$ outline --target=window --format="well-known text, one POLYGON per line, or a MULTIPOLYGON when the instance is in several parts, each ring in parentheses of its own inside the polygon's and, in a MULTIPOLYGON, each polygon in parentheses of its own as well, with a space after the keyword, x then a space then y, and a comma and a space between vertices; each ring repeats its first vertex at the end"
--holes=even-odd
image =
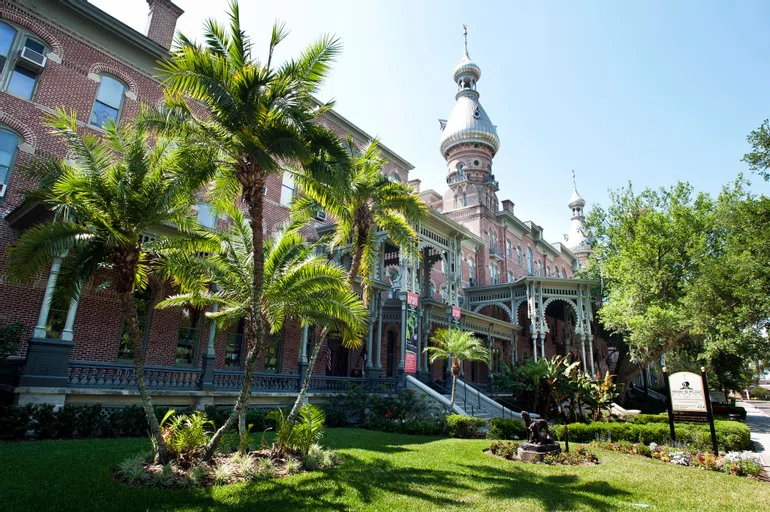
POLYGON ((3 197, 10 179, 10 175, 13 168, 19 142, 19 138, 15 133, 5 129, 0 128, 0 197, 3 197))
POLYGON ((0 22, 0 81, 7 92, 25 99, 30 100, 34 94, 39 76, 45 66, 47 49, 45 45, 29 34, 6 23, 0 22))
POLYGON ((280 204, 285 206, 289 206, 294 198, 295 193, 295 189, 294 176, 290 173, 284 171, 280 200, 280 204))
POLYGON ((197 217, 198 223, 202 226, 207 227, 212 229, 217 227, 217 217, 215 213, 209 204, 205 202, 199 202, 197 205, 197 217))
POLYGON ((520 246, 517 246, 517 263, 520 265, 522 265, 522 251, 520 246))
POLYGON ((228 334, 228 339, 225 356, 224 366, 228 368, 239 368, 241 365, 241 360, 242 354, 245 322, 242 318, 238 323, 236 327, 228 334))
POLYGON ((468 203, 467 202, 467 198, 466 193, 463 193, 462 196, 462 205, 463 207, 467 207, 468 203))
POLYGON ((490 275, 490 284, 494 285, 499 284, 499 272, 498 268, 494 265, 490 265, 489 267, 490 275))
POLYGON ((532 252, 530 247, 527 247, 526 252, 527 264, 527 268, 528 274, 532 275, 534 272, 533 261, 533 257, 532 252))
POLYGON ((184 308, 182 312, 183 313, 178 332, 178 340, 177 340, 175 361, 176 365, 185 366, 193 366, 195 363, 196 350, 198 343, 200 331, 200 311, 192 308, 184 308))
MULTIPOLYGON (((148 287, 144 292, 134 292, 134 300, 137 308, 139 332, 143 339, 143 346, 146 347, 147 333, 149 329, 151 312, 151 306, 153 298, 152 290, 148 287)), ((133 355, 127 327, 124 323, 119 343, 117 358, 119 360, 131 360, 133 355)))
POLYGON ((514 281, 514 277, 512 272, 509 271, 507 274, 507 281, 508 283, 512 283, 514 281))
POLYGON ((563 266, 562 271, 562 273, 564 278, 568 278, 569 277, 565 268, 563 266))
POLYGON ((457 175, 458 179, 460 179, 464 178, 464 166, 462 163, 458 163, 456 167, 457 171, 457 175))
POLYGON ((468 260, 469 274, 469 279, 474 282, 475 282, 476 276, 476 271, 475 262, 471 259, 468 260))
POLYGON ((277 333, 269 335, 266 350, 264 369, 265 372, 279 373, 280 369, 280 353, 283 337, 283 328, 277 333))
POLYGON ((456 194, 453 200, 453 208, 456 209, 457 209, 458 205, 458 198, 456 194))
POLYGON ((401 178, 398 174, 394 172, 389 178, 389 180, 393 182, 398 183, 402 182, 401 178))
POLYGON ((546 273, 545 275, 549 277, 551 276, 551 270, 550 266, 547 266, 546 269, 546 273))
POLYGON ((538 276, 542 276, 543 272, 543 267, 541 262, 539 260, 537 263, 537 274, 538 276))
POLYGON ((90 119, 90 124, 101 128, 110 118, 118 124, 121 109, 125 93, 126 86, 115 78, 109 75, 101 75, 101 79, 94 103, 90 119))
POLYGON ((557 266, 555 269, 555 277, 557 278, 561 278, 561 275, 559 270, 557 266))
POLYGON ((512 259, 512 245, 510 241, 506 241, 506 255, 508 259, 512 259))

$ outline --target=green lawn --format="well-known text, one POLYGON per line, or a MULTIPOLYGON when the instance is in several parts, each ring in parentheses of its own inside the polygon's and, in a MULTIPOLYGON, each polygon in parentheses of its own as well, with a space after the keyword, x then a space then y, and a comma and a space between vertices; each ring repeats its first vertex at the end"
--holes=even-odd
POLYGON ((555 467, 517 463, 490 457, 482 453, 488 441, 444 439, 398 435, 355 429, 329 429, 324 442, 342 453, 347 463, 333 470, 305 474, 269 481, 198 490, 137 489, 113 482, 109 473, 117 462, 149 447, 144 439, 53 441, 0 444, 0 511, 176 510, 238 510, 261 511, 288 510, 443 510, 454 509, 527 511, 532 510, 770 510, 770 485, 742 478, 676 466, 640 457, 600 451, 601 465, 588 467, 555 467))

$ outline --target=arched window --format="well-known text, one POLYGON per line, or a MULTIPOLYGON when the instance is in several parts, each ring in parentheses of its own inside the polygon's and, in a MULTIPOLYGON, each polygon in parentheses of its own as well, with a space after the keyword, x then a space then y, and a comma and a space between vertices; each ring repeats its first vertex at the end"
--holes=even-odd
POLYGON ((295 194, 295 187, 294 176, 288 172, 284 172, 283 177, 280 200, 280 204, 285 206, 289 206, 294 198, 295 194))
POLYGON ((398 183, 402 182, 401 177, 395 172, 389 177, 390 181, 398 183))
POLYGON ((122 107, 126 89, 125 84, 113 76, 104 74, 100 76, 100 82, 93 106, 90 118, 90 124, 101 128, 111 118, 115 123, 119 122, 122 107))
POLYGON ((561 275, 558 267, 556 267, 555 270, 555 277, 557 278, 561 278, 561 275))
POLYGON ((517 251, 517 263, 520 265, 522 265, 522 250, 520 246, 517 246, 516 253, 517 251))
POLYGON ((468 203, 467 202, 467 197, 465 192, 463 192, 462 197, 462 205, 463 207, 467 207, 468 203))
POLYGON ((497 249, 497 237, 495 233, 491 230, 490 229, 489 234, 490 248, 494 251, 498 250, 497 249))
POLYGON ((532 252, 530 247, 526 248, 527 270, 529 275, 530 275, 534 274, 533 259, 533 257, 532 252))
POLYGON ((569 277, 565 268, 563 266, 562 270, 563 276, 564 278, 568 278, 569 277))
POLYGON ((513 273, 509 271, 507 274, 507 281, 508 283, 512 283, 514 281, 514 277, 513 273))
POLYGON ((506 255, 508 259, 512 259, 512 245, 510 241, 508 240, 506 240, 506 255))
MULTIPOLYGON (((134 292, 134 300, 137 310, 139 331, 142 337, 143 350, 146 350, 147 340, 151 317, 153 297, 154 297, 153 291, 149 286, 142 292, 134 292)), ((133 355, 129 336, 127 326, 124 324, 120 338, 117 357, 118 360, 132 360, 133 355)))
POLYGON ((5 195, 15 161, 20 138, 13 132, 4 128, 0 127, 0 199, 5 195))
POLYGON ((462 163, 458 163, 456 167, 457 171, 457 176, 458 180, 459 180, 464 178, 464 166, 462 163))
POLYGON ((476 280, 476 272, 475 261, 472 259, 468 259, 469 275, 470 282, 472 286, 475 284, 476 280))
POLYGON ((456 209, 458 208, 458 197, 455 193, 455 195, 453 199, 453 208, 456 209))
POLYGON ((551 275, 551 268, 552 267, 548 266, 546 268, 546 276, 550 277, 551 275))
POLYGON ((0 21, 0 83, 3 89, 9 93, 27 100, 32 99, 36 88, 39 76, 46 64, 48 50, 45 45, 33 35, 21 28, 0 21))
POLYGON ((542 276, 543 272, 543 267, 541 262, 539 260, 537 263, 537 274, 538 276, 542 276))
POLYGON ((496 265, 490 265, 489 269, 490 271, 490 279, 491 283, 490 284, 494 285, 499 284, 499 270, 496 265))

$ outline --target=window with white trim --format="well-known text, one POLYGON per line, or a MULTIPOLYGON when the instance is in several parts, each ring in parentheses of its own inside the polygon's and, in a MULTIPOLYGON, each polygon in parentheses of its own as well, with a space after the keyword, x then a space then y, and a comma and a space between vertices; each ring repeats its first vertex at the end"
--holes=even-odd
POLYGON ((5 195, 10 178, 11 173, 13 169, 20 141, 20 137, 15 133, 7 129, 0 127, 0 199, 5 195))
POLYGON ((514 281, 514 277, 513 273, 509 271, 507 274, 507 281, 508 283, 512 283, 514 281))
POLYGON ((527 268, 528 274, 532 275, 533 273, 534 275, 533 257, 532 252, 530 247, 527 247, 526 250, 527 268))
POLYGON ((555 269, 555 277, 557 278, 561 278, 560 270, 557 266, 555 269))
POLYGON ((94 102, 90 118, 90 124, 101 128, 108 120, 112 119, 115 123, 119 122, 127 85, 110 75, 105 74, 100 76, 100 82, 94 102))
POLYGON ((198 223, 202 226, 214 229, 217 227, 217 218, 216 214, 208 203, 204 202, 198 202, 197 205, 197 217, 198 223))
POLYGON ((30 33, 19 27, 0 21, 0 83, 3 89, 9 93, 27 100, 31 100, 35 92, 39 77, 46 64, 48 50, 44 43, 30 33))
POLYGON ((295 187, 294 176, 288 172, 284 172, 281 190, 280 204, 285 206, 289 206, 294 198, 295 194, 295 187))
POLYGON ((490 276, 490 284, 495 285, 499 284, 499 270, 496 265, 491 265, 489 266, 490 276))
POLYGON ((541 262, 539 260, 537 263, 537 274, 538 276, 542 276, 543 274, 543 266, 541 262))
POLYGON ((520 265, 522 265, 522 250, 520 246, 517 246, 516 253, 517 251, 517 263, 520 265))

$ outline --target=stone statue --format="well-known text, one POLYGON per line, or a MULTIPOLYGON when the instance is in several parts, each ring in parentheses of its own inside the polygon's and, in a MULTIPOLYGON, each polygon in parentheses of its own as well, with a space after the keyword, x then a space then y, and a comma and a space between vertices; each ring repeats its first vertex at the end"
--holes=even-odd
POLYGON ((554 442, 550 435, 547 421, 543 419, 538 419, 532 420, 528 412, 522 411, 521 416, 525 423, 525 426, 527 430, 527 441, 531 443, 540 444, 550 444, 554 442))

